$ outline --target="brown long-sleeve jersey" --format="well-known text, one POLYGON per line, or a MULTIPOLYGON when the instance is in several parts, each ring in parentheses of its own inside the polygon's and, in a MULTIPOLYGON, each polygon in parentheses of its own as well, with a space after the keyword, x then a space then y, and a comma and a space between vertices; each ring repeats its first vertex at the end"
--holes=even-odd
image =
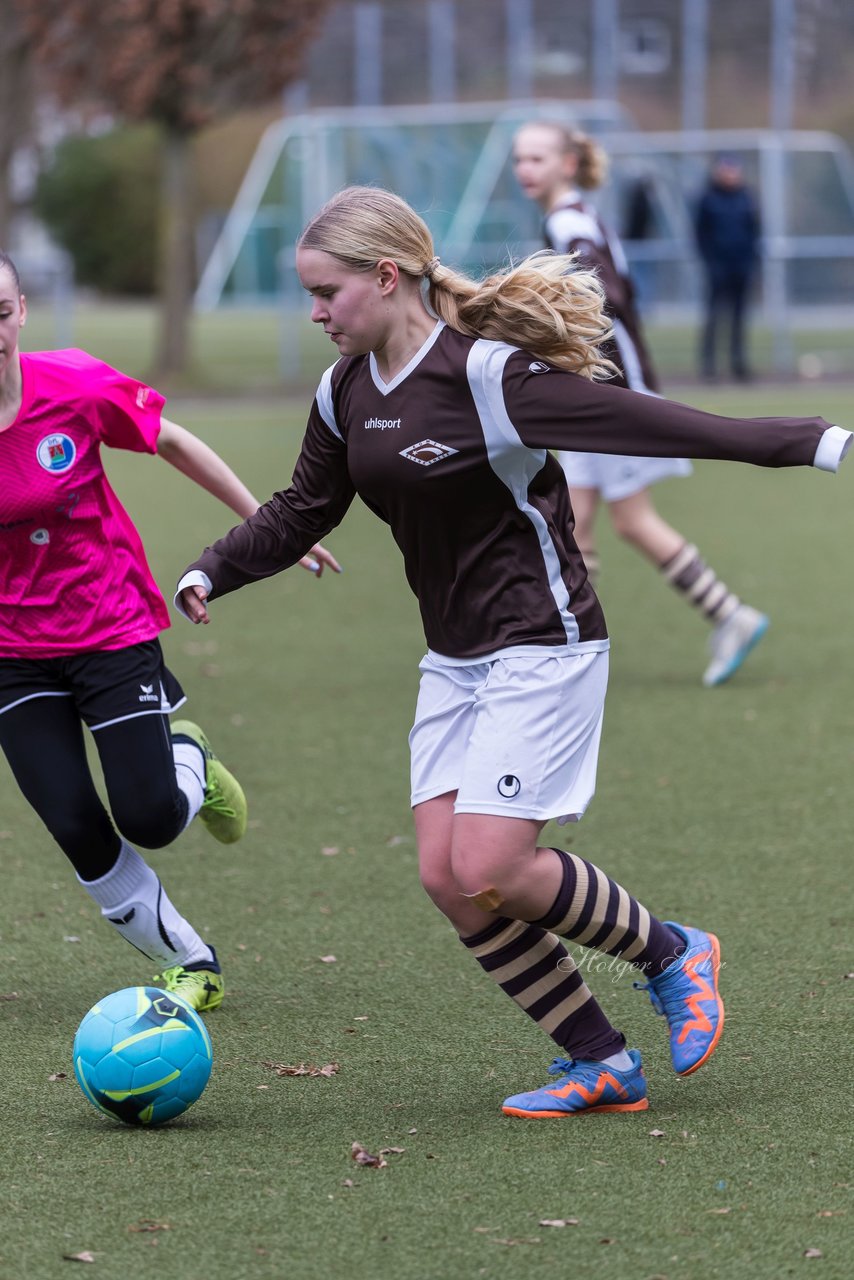
POLYGON ((439 323, 420 351, 388 385, 381 381, 373 355, 340 359, 321 379, 291 484, 206 551, 192 566, 210 578, 212 599, 291 566, 341 521, 356 495, 388 525, 404 557, 407 578, 419 602, 427 643, 434 652, 455 659, 473 659, 519 645, 552 646, 567 652, 608 646, 605 620, 573 538, 573 518, 563 472, 549 449, 735 460, 773 467, 812 465, 828 424, 821 418, 731 419, 559 371, 528 353, 502 343, 467 337, 439 323))

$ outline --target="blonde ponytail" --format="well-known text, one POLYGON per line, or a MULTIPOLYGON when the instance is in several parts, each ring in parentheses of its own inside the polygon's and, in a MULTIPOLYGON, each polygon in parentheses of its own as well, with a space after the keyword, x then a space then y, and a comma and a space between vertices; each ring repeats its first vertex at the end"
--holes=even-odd
POLYGON ((567 131, 570 147, 578 157, 578 166, 575 178, 577 186, 588 191, 601 187, 606 181, 608 170, 608 157, 602 148, 588 136, 579 131, 567 131))
POLYGON ((404 275, 426 282, 426 298, 434 313, 451 327, 470 336, 506 342, 562 369, 590 378, 607 378, 617 370, 600 352, 600 345, 611 336, 610 322, 603 313, 604 293, 596 274, 576 269, 576 255, 557 255, 544 250, 479 282, 442 264, 436 256, 431 235, 425 223, 405 201, 382 188, 352 187, 340 191, 312 218, 300 237, 298 247, 326 252, 353 270, 371 270, 381 259, 392 259, 404 275))
POLYGON ((471 336, 509 343, 562 369, 590 378, 606 378, 616 373, 615 366, 601 354, 600 347, 612 334, 610 322, 604 313, 604 290, 595 273, 576 269, 576 254, 560 255, 543 250, 478 283, 446 269, 432 275, 426 295, 433 310, 452 327, 471 336))

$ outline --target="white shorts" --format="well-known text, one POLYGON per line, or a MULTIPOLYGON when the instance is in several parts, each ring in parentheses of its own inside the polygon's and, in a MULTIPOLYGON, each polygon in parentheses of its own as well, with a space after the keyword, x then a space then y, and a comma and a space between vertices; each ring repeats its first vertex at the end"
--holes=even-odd
POLYGON ((598 651, 555 657, 542 650, 534 656, 505 656, 465 666, 445 665, 429 653, 420 664, 421 678, 414 725, 410 734, 412 806, 448 792, 457 791, 455 811, 543 820, 574 821, 582 816, 594 793, 608 673, 608 651, 598 651))
POLYGON ((691 475, 692 469, 689 460, 678 458, 657 458, 560 451, 557 456, 570 486, 597 489, 605 502, 613 502, 632 496, 656 482, 670 477, 691 475))

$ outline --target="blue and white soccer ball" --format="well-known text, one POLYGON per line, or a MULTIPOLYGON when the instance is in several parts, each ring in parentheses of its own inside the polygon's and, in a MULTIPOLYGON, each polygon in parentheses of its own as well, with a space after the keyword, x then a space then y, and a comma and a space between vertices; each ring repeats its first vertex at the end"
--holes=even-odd
POLYGON ((117 991, 98 1001, 82 1020, 75 1036, 73 1051, 75 1075, 86 1097, 98 1109, 130 1125, 156 1126, 180 1115, 200 1097, 209 1079, 212 1065, 212 1044, 200 1016, 181 998, 154 987, 133 987, 117 991))

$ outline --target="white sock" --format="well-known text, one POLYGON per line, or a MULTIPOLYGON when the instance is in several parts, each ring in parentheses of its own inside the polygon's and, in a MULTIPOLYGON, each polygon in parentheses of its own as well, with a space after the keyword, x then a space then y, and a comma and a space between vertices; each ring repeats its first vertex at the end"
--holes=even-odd
POLYGON ((621 1072, 627 1072, 633 1069, 634 1063, 627 1050, 624 1049, 618 1053, 610 1056, 602 1061, 601 1065, 609 1067, 621 1072))
POLYGON ((206 763, 201 748, 190 742, 177 741, 173 740, 172 745, 177 784, 187 799, 188 815, 184 829, 188 826, 200 809, 205 797, 206 763))
POLYGON ((157 875, 132 846, 123 840, 119 856, 113 868, 105 875, 95 881, 87 882, 78 877, 79 882, 101 909, 101 913, 125 939, 151 960, 164 967, 190 964, 212 959, 210 948, 175 908, 166 894, 157 875))

